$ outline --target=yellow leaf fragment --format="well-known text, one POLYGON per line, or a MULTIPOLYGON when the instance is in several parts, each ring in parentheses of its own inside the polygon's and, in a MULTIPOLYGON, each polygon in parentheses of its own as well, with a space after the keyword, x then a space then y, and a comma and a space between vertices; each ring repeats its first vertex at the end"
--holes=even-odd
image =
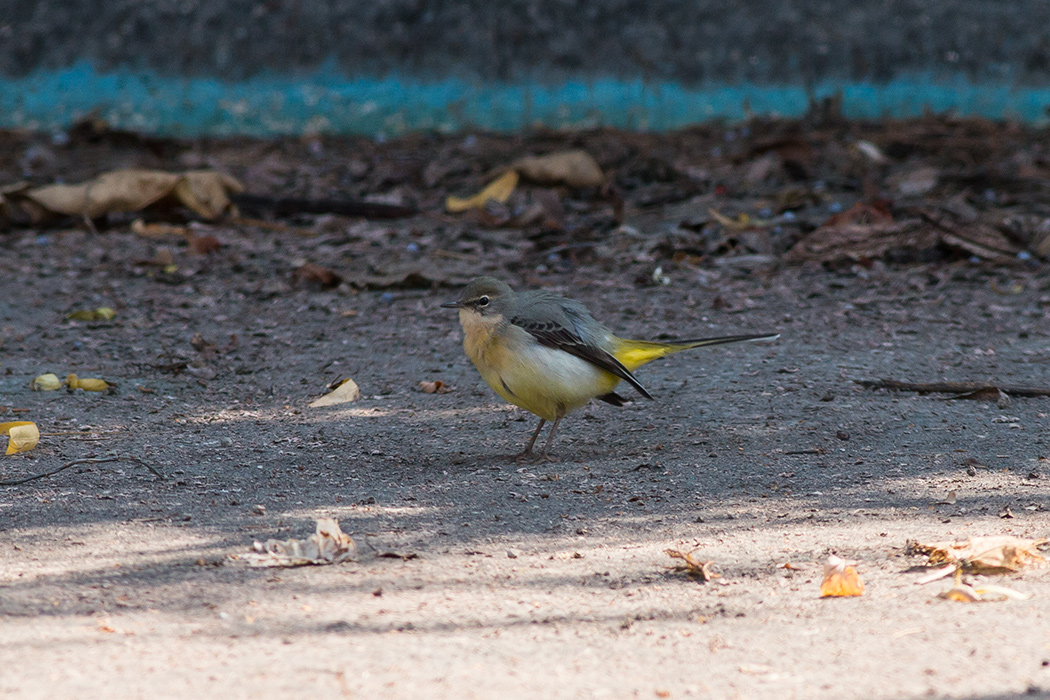
POLYGON ((483 208, 491 199, 500 203, 505 203, 517 186, 519 179, 518 171, 509 170, 492 182, 475 195, 468 198, 461 198, 453 196, 449 196, 446 201, 446 210, 450 213, 459 213, 470 209, 483 208))
POLYGON ((116 316, 116 312, 111 307, 99 307, 99 308, 87 310, 79 310, 71 313, 66 316, 67 320, 88 321, 107 321, 111 320, 116 316))
POLYGON ((322 407, 335 405, 352 402, 360 398, 360 390, 357 384, 351 378, 345 378, 332 391, 309 404, 309 407, 322 407))
POLYGON ((27 421, 16 421, 0 424, 0 435, 9 435, 9 441, 6 453, 8 455, 24 452, 31 450, 37 445, 40 436, 38 428, 35 423, 27 421))
POLYGON ((61 388, 61 382, 55 373, 46 373, 35 378, 31 383, 30 388, 34 391, 52 391, 61 388))
POLYGON ((849 562, 834 555, 830 555, 824 565, 825 576, 821 586, 821 597, 842 597, 861 596, 864 592, 864 585, 855 567, 855 562, 849 562))
POLYGON ((103 380, 95 378, 80 378, 75 374, 68 374, 65 383, 70 390, 80 389, 86 391, 100 392, 109 390, 111 385, 103 380))

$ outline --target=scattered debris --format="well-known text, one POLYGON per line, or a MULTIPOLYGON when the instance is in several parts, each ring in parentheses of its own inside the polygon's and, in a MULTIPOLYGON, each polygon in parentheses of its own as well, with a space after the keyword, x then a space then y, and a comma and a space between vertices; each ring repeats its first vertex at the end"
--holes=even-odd
POLYGON ((237 555, 231 555, 231 559, 245 561, 250 567, 290 567, 335 564, 355 561, 357 557, 357 547, 353 539, 342 532, 337 521, 333 519, 324 518, 316 520, 316 533, 305 539, 268 540, 264 543, 256 541, 253 545, 253 552, 237 555))
POLYGON ((982 574, 992 574, 1015 573, 1029 565, 1042 565, 1046 561, 1037 549, 1050 542, 1046 539, 1036 540, 1024 539, 1009 535, 973 537, 964 541, 946 541, 927 543, 909 541, 906 546, 906 553, 924 555, 928 557, 927 566, 952 565, 956 568, 982 574))
POLYGON ((420 389, 425 393, 433 394, 434 393, 448 393, 454 390, 449 386, 439 379, 434 381, 420 381, 419 384, 420 389))
POLYGON ((361 394, 358 385, 350 378, 345 378, 329 385, 329 393, 328 393, 309 404, 309 407, 322 407, 336 405, 355 401, 360 398, 361 394))
POLYGON ((957 502, 957 493, 954 489, 949 491, 946 497, 940 501, 937 502, 938 505, 955 505, 957 502))
POLYGON ((845 560, 835 555, 829 555, 824 565, 824 577, 820 590, 820 597, 845 597, 862 596, 864 592, 864 584, 855 567, 858 562, 845 560))
POLYGON ((696 550, 685 552, 673 549, 666 549, 665 553, 672 558, 682 562, 671 567, 671 571, 683 573, 701 582, 707 582, 717 578, 721 578, 721 575, 712 571, 713 561, 699 561, 692 556, 696 550))

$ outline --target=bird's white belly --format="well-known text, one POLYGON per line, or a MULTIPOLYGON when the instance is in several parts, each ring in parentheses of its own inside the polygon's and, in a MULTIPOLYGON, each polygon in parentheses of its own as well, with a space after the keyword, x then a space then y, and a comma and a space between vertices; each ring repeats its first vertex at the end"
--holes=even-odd
POLYGON ((591 398, 611 392, 620 379, 588 362, 566 352, 534 343, 528 343, 518 347, 514 353, 515 361, 506 363, 499 372, 482 372, 486 381, 505 399, 548 420, 553 420, 587 403, 591 398))

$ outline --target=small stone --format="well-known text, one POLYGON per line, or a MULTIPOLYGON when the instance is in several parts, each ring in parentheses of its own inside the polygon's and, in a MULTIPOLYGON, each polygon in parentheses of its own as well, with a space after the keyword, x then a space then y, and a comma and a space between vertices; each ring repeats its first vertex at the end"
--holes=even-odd
POLYGON ((266 515, 267 511, 266 506, 259 504, 253 507, 252 512, 253 515, 261 516, 266 515))

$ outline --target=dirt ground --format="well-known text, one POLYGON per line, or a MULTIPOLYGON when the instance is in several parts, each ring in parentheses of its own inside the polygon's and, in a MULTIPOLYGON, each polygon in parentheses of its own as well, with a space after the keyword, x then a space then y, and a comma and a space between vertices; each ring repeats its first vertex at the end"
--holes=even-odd
POLYGON ((1034 538, 1050 536, 1050 399, 1012 396, 1009 404, 867 389, 853 380, 968 381, 1043 388, 1050 384, 1050 277, 1021 234, 994 239, 989 217, 1043 217, 1047 133, 993 124, 931 120, 899 124, 767 124, 649 136, 614 133, 417 137, 386 143, 322 139, 180 143, 116 134, 0 134, 4 181, 76 181, 113 167, 215 167, 241 178, 252 193, 317 198, 366 196, 423 210, 392 221, 302 214, 193 224, 189 231, 217 238, 219 250, 197 255, 183 237, 149 238, 132 232, 128 218, 29 226, 15 221, 0 239, 0 421, 35 420, 44 435, 34 451, 0 458, 0 480, 18 479, 87 457, 138 457, 167 477, 163 481, 133 461, 86 463, 0 492, 0 695, 26 698, 99 697, 479 698, 483 697, 968 698, 1050 697, 1050 572, 1037 567, 994 579, 1030 599, 966 604, 937 599, 951 579, 916 586, 924 558, 906 553, 906 543, 1005 534, 1034 538), (498 273, 519 288, 543 286, 573 296, 623 336, 648 337, 779 331, 780 340, 683 353, 638 370, 656 402, 587 406, 563 422, 552 463, 518 464, 503 457, 523 447, 534 418, 499 401, 464 357, 456 314, 437 307, 479 272, 498 273), (615 185, 598 192, 528 187, 503 206, 457 217, 440 212, 443 195, 474 192, 500 162, 569 145, 592 151, 615 185), (303 568, 253 568, 229 558, 268 538, 306 537, 319 517, 336 518, 361 549, 359 562, 303 568), (830 552, 854 561, 867 586, 863 598, 819 599, 823 563, 830 552), (29 381, 46 371, 115 381, 116 393, 30 392, 29 381), (703 584, 670 570, 669 547, 712 561, 721 577, 703 584), (343 376, 361 386, 359 401, 325 409, 307 405, 343 376), (803 249, 809 235, 888 231, 893 245, 835 242, 803 249), (910 223, 938 207, 969 223, 909 238, 910 223), (326 266, 343 279, 331 289, 296 271, 305 262, 326 266), (70 321, 72 311, 107 306, 117 311, 111 321, 70 321), (866 166, 857 142, 872 143, 888 161, 866 166), (845 224, 826 223, 858 202, 870 207, 845 224), (453 391, 424 394, 418 383, 436 379, 453 391), (517 217, 537 203, 542 214, 525 223, 517 217))

